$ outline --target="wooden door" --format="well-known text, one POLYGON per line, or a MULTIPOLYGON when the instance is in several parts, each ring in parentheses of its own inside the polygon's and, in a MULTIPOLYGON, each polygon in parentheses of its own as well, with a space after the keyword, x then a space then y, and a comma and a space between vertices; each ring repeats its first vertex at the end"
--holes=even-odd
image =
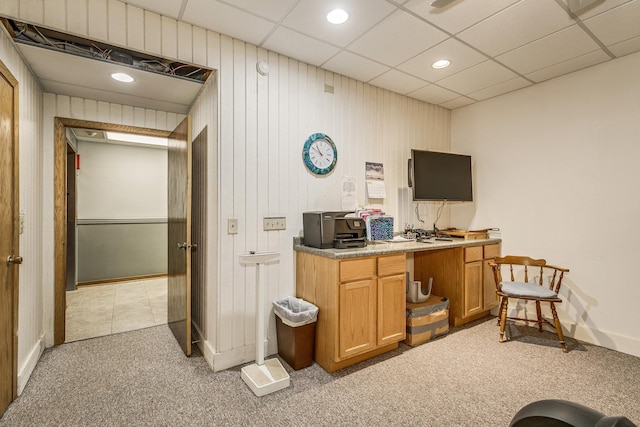
POLYGON ((18 265, 22 258, 16 258, 14 263, 9 260, 19 256, 19 241, 18 156, 17 124, 18 116, 18 85, 15 79, 0 60, 0 418, 17 394, 17 352, 18 292, 18 265))
POLYGON ((192 165, 191 117, 187 116, 169 136, 168 147, 168 324, 178 342, 187 356, 191 356, 191 254, 192 250, 191 235, 192 165))
POLYGON ((76 270, 77 265, 76 260, 76 224, 77 210, 76 173, 76 153, 71 145, 67 143, 66 180, 66 241, 67 245, 66 258, 66 290, 71 291, 76 290, 76 279, 77 275, 76 270))
POLYGON ((339 358, 342 359, 374 349, 376 345, 376 278, 352 282, 341 283, 339 295, 339 358))
POLYGON ((394 343, 405 339, 406 333, 406 276, 402 274, 377 279, 378 281, 377 296, 378 302, 377 331, 377 345, 381 346, 394 343))

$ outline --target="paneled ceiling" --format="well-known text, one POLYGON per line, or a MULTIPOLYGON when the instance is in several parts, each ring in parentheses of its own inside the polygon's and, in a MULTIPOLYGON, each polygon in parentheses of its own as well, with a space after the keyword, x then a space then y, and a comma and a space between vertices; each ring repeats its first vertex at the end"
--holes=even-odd
POLYGON ((128 3, 225 34, 326 69, 405 95, 449 108, 456 108, 528 86, 640 50, 640 0, 454 0, 439 8, 431 6, 431 0, 127 0, 128 3), (336 25, 327 22, 326 14, 339 6, 351 15, 347 23, 336 25), (433 69, 430 64, 442 58, 450 59, 449 68, 433 69), (580 8, 576 13, 570 12, 569 1, 580 8))
MULTIPOLYGON (((337 73, 417 99, 452 109, 490 98, 635 52, 640 51, 640 0, 438 0, 444 7, 432 7, 432 0, 124 0, 130 4, 227 35, 337 73), (339 7, 349 12, 349 20, 340 26, 326 21, 327 12, 339 7), (451 66, 435 70, 430 64, 441 58, 451 60, 451 66)), ((190 100, 179 100, 173 111, 184 111, 190 100)), ((158 92, 152 89, 148 95, 136 94, 140 102, 158 92)), ((44 74, 37 76, 43 81, 47 79, 44 74)), ((31 66, 38 73, 38 66, 31 66)))

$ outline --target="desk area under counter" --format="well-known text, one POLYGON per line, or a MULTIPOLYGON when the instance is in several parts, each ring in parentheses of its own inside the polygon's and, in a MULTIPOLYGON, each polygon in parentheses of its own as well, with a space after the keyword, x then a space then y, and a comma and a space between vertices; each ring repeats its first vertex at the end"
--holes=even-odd
POLYGON ((488 260, 500 255, 500 239, 488 239, 421 242, 394 242, 369 244, 363 248, 339 249, 319 249, 302 245, 294 238, 294 250, 296 254, 296 296, 315 304, 319 309, 316 331, 315 361, 325 369, 331 372, 394 349, 406 336, 405 272, 407 268, 407 254, 413 254, 414 279, 425 283, 433 277, 432 294, 450 298, 450 324, 458 326, 486 315, 498 302, 488 260))

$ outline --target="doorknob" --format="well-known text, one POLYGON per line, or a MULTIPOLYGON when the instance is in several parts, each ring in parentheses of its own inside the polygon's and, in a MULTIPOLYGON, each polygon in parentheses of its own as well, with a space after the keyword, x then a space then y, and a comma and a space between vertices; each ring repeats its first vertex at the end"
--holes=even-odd
POLYGON ((19 256, 17 256, 9 255, 7 258, 7 265, 9 266, 12 264, 22 264, 23 260, 23 257, 19 256))
POLYGON ((183 243, 178 243, 177 245, 178 249, 195 249, 197 248, 197 244, 193 243, 194 244, 189 244, 185 242, 183 243))

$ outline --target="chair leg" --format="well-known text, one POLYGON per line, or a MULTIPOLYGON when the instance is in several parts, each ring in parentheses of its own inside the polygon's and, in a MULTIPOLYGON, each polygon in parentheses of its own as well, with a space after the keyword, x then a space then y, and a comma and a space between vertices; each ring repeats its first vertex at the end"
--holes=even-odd
POLYGON ((541 312, 541 306, 540 301, 535 301, 536 305, 537 319, 539 330, 539 332, 542 332, 543 324, 541 312))
POLYGON ((502 299, 500 313, 500 335, 499 342, 504 342, 504 338, 506 323, 507 312, 508 302, 508 298, 503 296, 502 299))
POLYGON ((502 307, 504 303, 504 298, 501 298, 500 300, 500 304, 497 319, 497 326, 500 326, 501 324, 502 307))
POLYGON ((566 345, 564 339, 562 330, 554 303, 550 302, 551 309, 554 320, 556 330, 558 338, 559 341, 561 346, 564 353, 567 353, 566 345))

